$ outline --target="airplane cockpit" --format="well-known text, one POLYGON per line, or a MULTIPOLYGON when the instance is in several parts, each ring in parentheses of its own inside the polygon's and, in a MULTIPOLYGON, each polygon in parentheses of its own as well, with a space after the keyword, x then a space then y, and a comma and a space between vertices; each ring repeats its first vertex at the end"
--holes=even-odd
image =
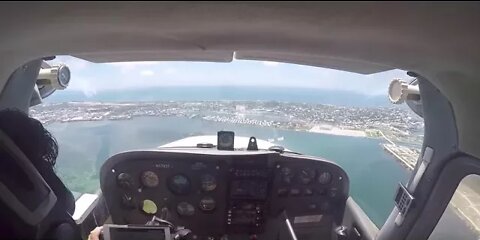
MULTIPOLYGON (((433 234, 435 229, 442 228, 444 236, 449 236, 450 229, 471 230, 472 234, 480 234, 477 181, 464 191, 457 191, 464 178, 471 175, 480 176, 480 125, 478 121, 480 58, 479 3, 308 3, 184 3, 127 2, 109 3, 19 3, 7 2, 0 4, 0 112, 17 109, 23 122, 0 118, 5 127, 0 129, 0 238, 29 239, 66 239, 113 240, 136 239, 189 240, 389 240, 447 239, 433 234), (391 194, 384 219, 375 223, 366 213, 366 204, 353 198, 356 176, 331 159, 305 154, 253 135, 246 135, 227 129, 215 129, 216 135, 189 137, 156 147, 144 148, 129 147, 127 151, 117 151, 92 164, 96 175, 74 176, 88 180, 99 178, 97 193, 72 193, 57 175, 53 162, 59 152, 55 141, 48 142, 49 153, 40 149, 40 138, 22 124, 27 122, 45 136, 50 136, 39 121, 29 123, 29 109, 55 93, 71 85, 69 64, 51 66, 48 62, 61 55, 73 56, 92 63, 110 63, 144 61, 190 61, 223 63, 238 60, 256 60, 341 70, 360 76, 394 70, 403 70, 411 80, 394 79, 381 86, 389 104, 403 104, 422 119, 422 140, 406 178, 389 187, 391 194), (456 200, 457 222, 441 221, 445 213, 450 213, 450 200, 456 200), (92 237, 92 231, 103 225, 99 237, 92 237)), ((303 86, 301 78, 290 74, 287 86, 303 86)), ((382 170, 372 163, 365 167, 367 173, 382 170)), ((380 83, 367 78, 364 89, 380 83)), ((142 71, 135 74, 153 77, 153 71, 142 71)), ((270 89, 277 79, 273 76, 270 84, 261 89, 270 89)), ((368 183, 355 193, 365 194, 368 183)), ((315 78, 329 78, 328 74, 316 74, 315 78)), ((164 78, 166 86, 174 80, 164 78)), ((383 190, 372 187, 369 193, 383 190)), ((92 146, 103 144, 92 140, 92 146)), ((349 151, 338 145, 338 151, 349 151)), ((172 111, 182 111, 177 105, 172 111)), ((379 135, 377 139, 391 141, 379 135)), ((393 118, 403 118, 393 113, 393 118)))
MULTIPOLYGON (((111 215, 112 222, 119 225, 130 224, 140 225, 145 224, 175 227, 190 231, 194 239, 243 239, 247 238, 270 239, 296 239, 330 239, 337 234, 344 233, 336 227, 342 226, 346 204, 349 194, 349 179, 344 170, 334 163, 321 159, 280 151, 257 149, 255 138, 247 139, 252 147, 242 151, 233 149, 233 132, 219 132, 219 143, 216 147, 192 149, 160 149, 153 151, 136 151, 120 153, 107 160, 103 166, 100 175, 102 192, 111 215)), ((116 229, 110 228, 110 234, 119 234, 116 229)), ((169 234, 174 234, 174 227, 169 234)))

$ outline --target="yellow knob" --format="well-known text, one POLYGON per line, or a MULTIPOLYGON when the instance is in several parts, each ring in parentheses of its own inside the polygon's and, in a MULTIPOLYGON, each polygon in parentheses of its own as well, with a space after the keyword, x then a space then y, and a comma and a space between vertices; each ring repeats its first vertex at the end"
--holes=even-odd
POLYGON ((157 206, 156 205, 152 200, 147 199, 143 201, 143 204, 142 209, 145 213, 150 214, 156 214, 157 210, 157 206))

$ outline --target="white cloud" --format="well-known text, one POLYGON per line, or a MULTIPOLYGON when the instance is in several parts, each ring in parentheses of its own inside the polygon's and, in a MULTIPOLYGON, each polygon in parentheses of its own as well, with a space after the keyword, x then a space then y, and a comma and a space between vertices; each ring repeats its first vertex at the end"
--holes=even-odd
POLYGON ((164 73, 169 75, 177 73, 177 69, 175 68, 170 67, 168 68, 163 71, 164 73))
POLYGON ((152 76, 154 75, 154 71, 150 70, 144 70, 140 72, 140 75, 145 76, 152 76))
POLYGON ((281 64, 277 62, 267 61, 262 61, 262 64, 266 66, 275 67, 280 65, 281 64))
POLYGON ((91 79, 88 79, 80 77, 75 77, 74 81, 71 81, 67 89, 70 90, 74 90, 81 91, 85 96, 89 97, 95 95, 97 92, 97 87, 94 83, 96 82, 91 79))
POLYGON ((159 64, 159 62, 151 61, 138 61, 134 62, 118 62, 104 63, 108 65, 121 66, 139 66, 150 65, 154 65, 159 64))

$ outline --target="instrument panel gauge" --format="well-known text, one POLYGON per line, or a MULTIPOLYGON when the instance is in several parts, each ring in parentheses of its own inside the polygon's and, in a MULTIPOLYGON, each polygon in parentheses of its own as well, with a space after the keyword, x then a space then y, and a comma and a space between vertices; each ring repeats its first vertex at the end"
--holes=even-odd
POLYGON ((209 174, 205 174, 201 176, 201 187, 203 191, 207 192, 215 190, 217 186, 217 182, 215 177, 209 174))
POLYGON ((192 204, 191 204, 187 202, 180 202, 177 206, 177 213, 181 216, 190 216, 194 215, 195 211, 195 209, 192 204))
POLYGON ((141 177, 141 181, 144 186, 149 188, 153 188, 159 185, 159 178, 157 174, 151 171, 146 171, 142 173, 141 177))
POLYGON ((321 184, 329 184, 331 181, 332 180, 332 176, 330 172, 326 171, 323 171, 319 173, 318 182, 321 184))
POLYGON ((127 173, 120 173, 117 177, 117 182, 120 187, 124 189, 129 189, 133 187, 134 185, 134 183, 132 177, 127 173))
POLYGON ((287 167, 283 167, 281 170, 281 177, 283 182, 287 184, 290 184, 292 181, 294 175, 292 169, 291 169, 287 167))
POLYGON ((205 197, 201 199, 200 202, 199 206, 202 211, 208 212, 214 210, 216 206, 216 203, 214 199, 210 197, 205 197))
POLYGON ((168 180, 168 186, 169 190, 175 194, 180 195, 185 195, 189 193, 190 192, 191 184, 189 179, 185 176, 181 174, 178 174, 171 177, 168 180))
POLYGON ((299 178, 300 182, 304 184, 308 184, 314 180, 315 178, 316 173, 314 169, 310 169, 304 168, 306 169, 302 169, 299 174, 299 178))

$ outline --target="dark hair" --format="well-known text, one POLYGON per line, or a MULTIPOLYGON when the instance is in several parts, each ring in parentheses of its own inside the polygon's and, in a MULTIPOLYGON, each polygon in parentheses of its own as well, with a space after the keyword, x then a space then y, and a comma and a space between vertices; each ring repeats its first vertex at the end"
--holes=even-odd
POLYGON ((25 113, 19 110, 13 109, 0 110, 0 129, 12 139, 37 168, 44 168, 46 162, 50 167, 54 167, 58 153, 58 145, 56 139, 43 126, 37 119, 31 118, 25 113))
MULTIPOLYGON (((72 216, 75 209, 75 200, 73 195, 65 186, 55 173, 53 168, 55 164, 58 153, 58 147, 56 139, 43 126, 41 122, 36 119, 30 117, 24 112, 14 109, 0 110, 0 129, 11 138, 11 139, 29 159, 58 198, 54 209, 67 212, 72 216)), ((20 237, 28 239, 33 239, 38 233, 38 228, 46 227, 48 230, 51 226, 46 225, 33 227, 20 220, 16 214, 2 203, 0 203, 0 238, 16 238, 20 237)), ((25 173, 20 169, 16 169, 8 157, 0 152, 0 160, 3 160, 0 172, 2 182, 12 182, 28 190, 32 183, 21 175, 25 173)), ((52 211, 52 219, 50 224, 56 223, 60 219, 58 213, 52 211)), ((49 229, 47 233, 47 237, 51 233, 49 229)))

